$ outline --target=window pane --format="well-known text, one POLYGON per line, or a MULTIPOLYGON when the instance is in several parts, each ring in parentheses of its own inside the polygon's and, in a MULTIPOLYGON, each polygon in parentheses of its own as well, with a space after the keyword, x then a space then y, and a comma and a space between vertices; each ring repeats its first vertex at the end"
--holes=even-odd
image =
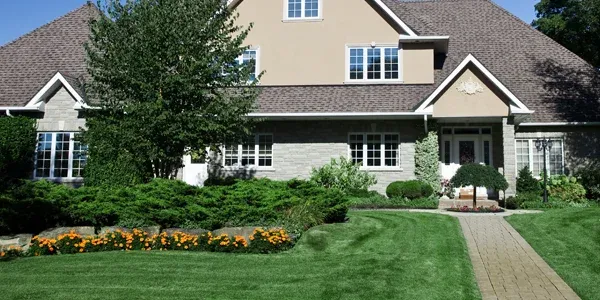
POLYGON ((491 128, 482 128, 481 131, 482 134, 491 134, 491 128))
POLYGON ((79 134, 75 134, 75 137, 73 143, 73 160, 72 173, 72 177, 83 177, 83 169, 85 166, 87 158, 87 145, 82 145, 79 139, 79 134))
POLYGON ((310 17, 318 17, 318 13, 319 9, 318 8, 318 4, 319 0, 305 0, 305 17, 309 18, 310 17))
POLYGON ((54 177, 68 177, 68 166, 70 147, 70 141, 71 133, 57 133, 55 136, 55 148, 54 171, 54 177))
POLYGON ((532 172, 533 176, 539 176, 543 174, 543 169, 544 171, 543 164, 543 148, 542 151, 538 151, 536 147, 535 146, 535 140, 532 140, 530 144, 531 150, 529 150, 533 152, 532 172))
POLYGON ((563 175, 563 151, 562 140, 552 140, 552 147, 548 153, 549 157, 549 166, 548 171, 549 175, 563 175))
POLYGON ((385 135, 385 166, 399 166, 399 155, 398 151, 399 141, 399 137, 396 133, 391 135, 385 135))
POLYGON ((252 81, 256 79, 257 73, 257 66, 256 62, 257 56, 257 51, 255 50, 245 50, 238 62, 239 64, 244 65, 250 65, 251 71, 249 80, 252 81))
MULTIPOLYGON (((522 170, 524 167, 529 166, 529 149, 530 151, 528 140, 516 140, 516 148, 517 170, 522 170)), ((535 173, 534 176, 538 176, 535 173)))
POLYGON ((370 134, 367 137, 367 166, 381 166, 381 135, 379 134, 374 135, 370 134))
POLYGON ((373 49, 368 49, 367 52, 367 79, 381 79, 381 49, 377 48, 373 49))
POLYGON ((259 142, 259 166, 271 166, 274 164, 272 163, 273 157, 273 139, 272 135, 260 135, 258 136, 259 142))
POLYGON ((288 18, 300 18, 302 10, 301 5, 302 0, 288 0, 288 18))
POLYGON ((385 48, 385 79, 397 79, 399 78, 398 65, 398 49, 392 48, 385 48))
POLYGON ((484 141, 483 144, 484 160, 484 164, 489 166, 491 164, 490 161, 490 142, 488 141, 484 141))
POLYGON ((364 58, 363 49, 350 49, 350 79, 363 79, 363 66, 364 58))
POLYGON ((254 137, 251 137, 246 143, 242 145, 241 164, 241 166, 251 166, 256 165, 255 146, 255 144, 254 137))
POLYGON ((227 145, 225 148, 225 155, 224 153, 225 159, 224 157, 225 162, 225 166, 238 166, 238 146, 236 145, 227 145))
POLYGON ((51 156, 52 146, 52 133, 38 133, 38 143, 36 151, 36 177, 50 177, 51 156))
POLYGON ((455 128, 454 130, 454 134, 479 134, 479 128, 455 128))
POLYGON ((351 158, 353 163, 363 165, 363 154, 364 156, 363 147, 363 135, 350 135, 349 140, 351 154, 351 158))

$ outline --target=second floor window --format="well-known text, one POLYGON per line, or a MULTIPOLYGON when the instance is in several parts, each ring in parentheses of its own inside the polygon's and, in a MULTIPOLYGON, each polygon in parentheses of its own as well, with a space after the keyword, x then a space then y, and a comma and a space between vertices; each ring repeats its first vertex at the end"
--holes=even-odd
POLYGON ((316 19, 320 18, 321 0, 284 0, 287 5, 286 6, 285 19, 316 19))
POLYGON ((348 50, 348 81, 399 81, 400 79, 399 49, 396 47, 350 47, 348 50))
POLYGON ((240 65, 244 65, 248 64, 251 65, 251 69, 254 71, 251 71, 249 81, 253 81, 257 78, 256 77, 259 72, 258 67, 258 50, 254 49, 251 49, 244 51, 244 53, 236 59, 236 62, 240 65))

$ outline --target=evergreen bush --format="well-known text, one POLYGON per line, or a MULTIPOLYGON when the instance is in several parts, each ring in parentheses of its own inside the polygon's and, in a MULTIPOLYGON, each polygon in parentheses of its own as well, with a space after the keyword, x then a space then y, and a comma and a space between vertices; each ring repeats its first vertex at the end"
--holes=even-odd
POLYGON ((517 193, 530 193, 539 195, 543 191, 538 180, 534 178, 528 166, 526 166, 520 170, 517 178, 516 185, 517 193))
POLYGON ((437 131, 431 130, 421 139, 416 141, 415 146, 415 174, 418 179, 429 184, 435 192, 441 192, 441 178, 439 162, 439 152, 438 135, 437 131))
POLYGON ((0 117, 0 190, 6 189, 13 185, 18 184, 19 180, 30 177, 33 169, 33 163, 36 145, 37 134, 36 131, 36 123, 35 119, 23 117, 0 117))

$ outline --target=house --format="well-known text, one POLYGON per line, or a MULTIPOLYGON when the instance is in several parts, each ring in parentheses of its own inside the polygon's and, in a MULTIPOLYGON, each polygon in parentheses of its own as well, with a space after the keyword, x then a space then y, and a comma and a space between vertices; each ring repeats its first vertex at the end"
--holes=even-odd
MULTIPOLYGON (((506 177, 510 185, 507 195, 514 194, 517 170, 528 165, 536 175, 543 170, 543 153, 536 149, 537 138, 551 139, 553 146, 545 156, 549 174, 571 174, 588 161, 600 157, 600 111, 597 72, 582 59, 488 0, 405 1, 399 0, 230 0, 229 5, 239 10, 239 25, 255 24, 247 40, 249 48, 239 59, 240 63, 255 60, 256 74, 266 71, 260 82, 259 109, 248 116, 265 119, 258 127, 253 140, 244 145, 228 145, 209 168, 204 161, 186 157, 181 179, 198 185, 215 166, 224 173, 284 179, 308 176, 312 168, 326 164, 332 157, 347 156, 378 178, 377 190, 382 191, 390 182, 415 178, 415 142, 430 129, 438 131, 441 174, 449 179, 463 163, 481 163, 493 166, 506 177)), ((71 139, 85 122, 80 112, 85 103, 81 84, 86 78, 83 44, 87 38, 86 20, 97 11, 90 5, 86 5, 0 48, 0 113, 8 115, 23 114, 37 116, 40 134, 34 177, 73 182, 80 181, 85 147, 71 139)))

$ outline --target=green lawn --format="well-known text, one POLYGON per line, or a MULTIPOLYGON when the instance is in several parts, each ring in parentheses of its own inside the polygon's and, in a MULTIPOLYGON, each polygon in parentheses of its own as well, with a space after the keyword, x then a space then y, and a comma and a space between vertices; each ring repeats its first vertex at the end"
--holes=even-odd
POLYGON ((506 218, 556 272, 567 282, 582 299, 600 299, 600 208, 589 208, 575 209, 566 209, 549 210, 541 214, 534 214, 514 215, 506 218))
POLYGON ((465 243, 457 220, 448 216, 399 212, 350 212, 350 223, 316 227, 307 232, 292 251, 275 255, 242 255, 211 253, 169 252, 112 252, 27 258, 0 264, 0 299, 40 298, 47 299, 150 299, 189 299, 193 298, 210 299, 480 299, 465 243))

